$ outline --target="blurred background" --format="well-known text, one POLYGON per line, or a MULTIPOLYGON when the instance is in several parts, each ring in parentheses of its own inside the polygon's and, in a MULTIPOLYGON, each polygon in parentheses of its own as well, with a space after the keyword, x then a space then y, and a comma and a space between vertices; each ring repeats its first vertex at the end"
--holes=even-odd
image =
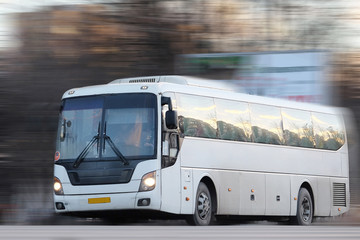
MULTIPOLYGON (((256 94, 287 98, 294 100, 316 102, 349 108, 353 112, 355 124, 360 122, 360 2, 356 0, 329 0, 325 1, 309 0, 288 1, 284 0, 117 0, 73 0, 0 0, 0 220, 1 224, 23 224, 44 223, 53 214, 52 191, 54 150, 59 107, 62 94, 69 88, 108 83, 116 78, 166 74, 192 75, 227 81, 245 89, 252 94, 256 94)), ((353 216, 357 216, 360 203, 359 167, 356 150, 358 129, 351 127, 351 150, 351 200, 353 216)))

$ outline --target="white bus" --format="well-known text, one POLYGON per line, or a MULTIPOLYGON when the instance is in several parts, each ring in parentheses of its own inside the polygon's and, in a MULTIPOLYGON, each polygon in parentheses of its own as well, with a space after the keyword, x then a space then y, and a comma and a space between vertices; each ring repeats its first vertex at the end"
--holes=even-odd
POLYGON ((120 218, 125 210, 134 214, 139 212, 162 213, 185 217, 189 223, 196 225, 207 225, 217 217, 230 216, 286 217, 301 225, 309 225, 315 217, 339 215, 349 210, 349 172, 348 149, 341 109, 249 95, 230 91, 221 87, 210 86, 211 82, 201 86, 202 82, 189 77, 175 76, 155 76, 150 77, 119 79, 103 85, 72 89, 63 95, 60 113, 54 168, 54 204, 56 213, 85 214, 89 215, 108 212, 120 218))

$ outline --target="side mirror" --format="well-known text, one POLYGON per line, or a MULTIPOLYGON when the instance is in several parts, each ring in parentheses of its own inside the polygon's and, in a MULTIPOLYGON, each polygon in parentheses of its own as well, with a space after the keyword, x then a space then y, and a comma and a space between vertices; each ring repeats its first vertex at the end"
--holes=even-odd
POLYGON ((166 115, 165 117, 166 127, 169 129, 176 129, 178 127, 177 116, 177 112, 172 110, 168 110, 165 115, 166 115))

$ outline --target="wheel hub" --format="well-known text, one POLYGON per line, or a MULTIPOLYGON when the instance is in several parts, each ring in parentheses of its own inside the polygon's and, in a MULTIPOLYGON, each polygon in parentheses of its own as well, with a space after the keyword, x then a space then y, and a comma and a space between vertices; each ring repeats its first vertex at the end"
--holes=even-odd
POLYGON ((203 220, 207 218, 207 217, 210 212, 211 206, 211 202, 210 204, 209 198, 204 192, 200 193, 198 200, 198 209, 199 217, 203 220))
POLYGON ((308 198, 304 197, 301 204, 301 212, 302 218, 305 222, 309 221, 310 217, 311 217, 311 213, 310 204, 308 198))

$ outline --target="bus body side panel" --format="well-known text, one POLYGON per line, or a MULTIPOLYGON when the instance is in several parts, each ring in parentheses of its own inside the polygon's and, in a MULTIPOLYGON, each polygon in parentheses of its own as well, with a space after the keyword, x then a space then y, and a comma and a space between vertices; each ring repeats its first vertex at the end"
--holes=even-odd
POLYGON ((290 176, 282 174, 266 174, 266 204, 265 208, 266 210, 265 215, 280 216, 288 216, 290 213, 290 176))
MULTIPOLYGON (((330 189, 326 179, 336 177, 341 178, 343 173, 341 155, 342 150, 336 151, 329 151, 262 144, 225 141, 200 138, 185 137, 181 150, 182 158, 182 167, 186 168, 201 169, 207 169, 208 173, 216 170, 222 170, 222 178, 228 173, 234 171, 239 171, 239 177, 230 173, 232 181, 240 181, 240 190, 239 214, 244 215, 296 215, 297 201, 293 199, 298 197, 300 186, 307 180, 311 186, 314 196, 316 216, 328 216, 330 209, 329 201, 332 201, 329 195, 330 189), (250 191, 254 189, 254 196, 256 201, 252 200, 250 191), (284 189, 291 190, 291 194, 286 194, 284 189), (278 195, 280 198, 280 205, 277 200, 278 195), (280 187, 276 184, 283 185, 280 187)), ((219 195, 219 205, 218 214, 228 214, 227 206, 223 207, 221 203, 234 201, 232 200, 224 200, 219 195)), ((220 180, 216 179, 215 184, 219 190, 218 194, 228 188, 222 185, 220 180)), ((198 170, 194 171, 194 195, 195 197, 198 181, 198 170)), ((207 173, 204 170, 201 174, 207 173)))
POLYGON ((215 185, 217 189, 218 206, 217 213, 225 215, 231 215, 235 214, 239 212, 240 205, 239 205, 241 193, 240 195, 240 183, 241 185, 240 177, 240 173, 237 171, 230 171, 218 170, 220 171, 215 171, 210 175, 214 176, 215 185))
POLYGON ((326 177, 318 177, 316 180, 316 190, 314 190, 314 194, 315 208, 314 215, 317 216, 330 216, 331 202, 331 191, 330 178, 326 177))
POLYGON ((181 150, 182 154, 182 167, 219 169, 228 170, 238 170, 254 172, 275 173, 282 173, 296 175, 308 175, 325 176, 342 177, 342 162, 340 156, 340 151, 334 152, 320 150, 264 144, 225 141, 221 140, 203 139, 199 138, 185 137, 181 150))
POLYGON ((347 150, 346 152, 342 152, 341 155, 342 166, 341 167, 342 171, 342 175, 343 177, 347 177, 348 179, 349 175, 349 156, 347 150))
POLYGON ((264 173, 242 172, 240 174, 240 204, 239 215, 265 215, 265 210, 266 202, 265 204, 266 192, 266 179, 264 173))
POLYGON ((290 197, 291 199, 290 204, 291 202, 291 208, 290 215, 294 217, 297 213, 298 195, 302 184, 306 184, 310 185, 311 190, 313 194, 314 216, 330 216, 331 203, 331 199, 330 192, 331 191, 330 184, 330 177, 313 176, 297 175, 291 175, 291 193, 290 197))
POLYGON ((181 200, 180 181, 181 177, 180 172, 180 158, 179 156, 176 162, 173 166, 161 169, 161 211, 170 212, 170 213, 179 214, 181 205, 180 200, 181 200))
POLYGON ((192 214, 194 211, 194 191, 196 195, 196 190, 194 190, 194 186, 193 181, 194 183, 193 177, 193 173, 192 169, 186 168, 181 168, 181 214, 192 214))

